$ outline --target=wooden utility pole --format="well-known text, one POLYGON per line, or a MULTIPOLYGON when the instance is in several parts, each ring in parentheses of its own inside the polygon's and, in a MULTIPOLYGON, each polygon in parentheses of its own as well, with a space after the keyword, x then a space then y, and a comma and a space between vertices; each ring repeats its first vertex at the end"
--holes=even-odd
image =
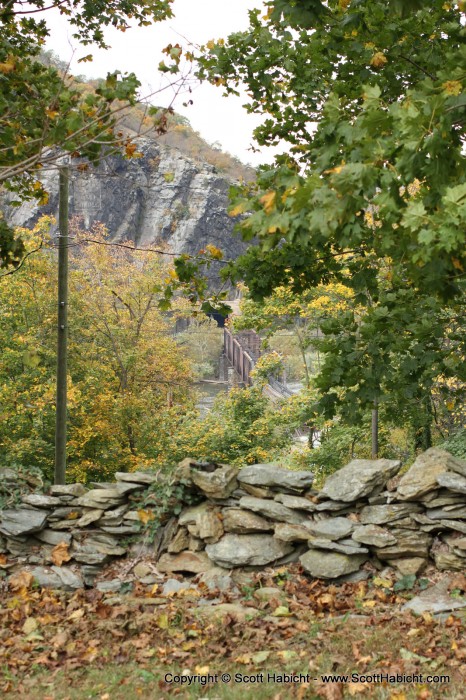
POLYGON ((68 307, 68 245, 69 239, 68 216, 69 184, 69 168, 64 166, 59 169, 59 227, 58 260, 58 296, 57 359, 56 392, 56 422, 55 445, 55 465, 54 484, 65 484, 66 472, 66 442, 67 420, 67 339, 68 331, 67 327, 68 307))
POLYGON ((371 442, 371 458, 374 460, 378 458, 379 447, 378 438, 378 397, 374 398, 372 413, 372 428, 371 433, 372 437, 371 442))

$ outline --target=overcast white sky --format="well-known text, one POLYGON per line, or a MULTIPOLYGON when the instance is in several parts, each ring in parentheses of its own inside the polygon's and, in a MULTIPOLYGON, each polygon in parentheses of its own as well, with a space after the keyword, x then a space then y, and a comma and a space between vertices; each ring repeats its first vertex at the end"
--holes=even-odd
MULTIPOLYGON (((257 7, 263 8, 261 0, 173 0, 174 19, 148 27, 133 27, 124 34, 110 28, 106 34, 106 41, 112 48, 106 51, 81 46, 72 37, 73 31, 62 17, 49 11, 44 13, 51 30, 51 35, 46 47, 59 55, 62 60, 71 61, 71 72, 92 77, 102 77, 116 69, 136 73, 143 85, 142 94, 147 94, 161 86, 160 75, 156 69, 163 56, 160 51, 169 43, 186 45, 185 37, 195 44, 203 44, 210 39, 226 37, 229 33, 248 28, 248 10, 257 7), (92 63, 77 63, 78 59, 92 52, 94 59, 92 63)), ((210 143, 218 141, 223 149, 254 165, 264 162, 272 162, 273 156, 271 149, 265 149, 259 154, 254 154, 248 149, 252 143, 252 131, 261 120, 254 115, 248 115, 242 106, 246 98, 222 97, 222 89, 204 84, 195 90, 191 96, 195 104, 187 108, 182 107, 183 99, 178 99, 174 106, 176 111, 186 116, 194 128, 210 143)), ((154 97, 154 103, 165 106, 171 99, 168 91, 154 97)))

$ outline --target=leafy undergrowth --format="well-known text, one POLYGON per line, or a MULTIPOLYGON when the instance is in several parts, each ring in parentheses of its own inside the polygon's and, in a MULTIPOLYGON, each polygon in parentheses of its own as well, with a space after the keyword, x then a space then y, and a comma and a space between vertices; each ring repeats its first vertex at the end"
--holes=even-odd
MULTIPOLYGON (((210 591, 201 582, 193 589, 162 597, 159 585, 148 587, 136 582, 128 594, 105 594, 94 589, 72 593, 56 592, 35 588, 28 573, 17 574, 2 593, 0 636, 0 697, 16 696, 40 700, 82 700, 87 697, 108 700, 143 698, 244 698, 284 700, 288 698, 325 698, 332 700, 355 697, 401 700, 440 698, 464 698, 466 647, 463 618, 450 615, 435 620, 429 613, 418 617, 400 610, 403 603, 427 583, 403 586, 381 577, 368 581, 337 586, 304 577, 297 566, 282 570, 257 573, 240 594, 210 591), (240 615, 233 612, 216 617, 206 613, 200 600, 241 605, 240 615), (359 676, 374 674, 424 676, 405 683, 369 682, 359 676), (166 675, 218 676, 218 681, 203 686, 202 680, 182 685, 166 675), (359 674, 353 682, 323 682, 322 674, 359 674), (296 683, 270 678, 269 674, 304 674, 296 683), (278 590, 264 601, 256 594, 259 587, 274 587, 278 590), (427 684, 428 675, 449 675, 449 682, 427 684), (231 683, 221 682, 223 672, 232 675, 231 683)), ((458 592, 466 589, 466 576, 455 575, 452 584, 458 592)))

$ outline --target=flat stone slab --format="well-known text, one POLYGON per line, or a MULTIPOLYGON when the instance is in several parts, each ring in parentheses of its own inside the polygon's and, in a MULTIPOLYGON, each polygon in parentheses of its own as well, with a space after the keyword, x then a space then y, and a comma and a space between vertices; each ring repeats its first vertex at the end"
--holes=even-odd
POLYGON ((115 477, 117 481, 148 485, 155 483, 158 479, 158 475, 154 473, 147 471, 140 471, 136 472, 116 472, 115 477))
MULTIPOLYGON (((184 571, 192 573, 202 573, 212 568, 213 564, 205 552, 197 552, 185 551, 178 554, 162 554, 155 567, 162 573, 182 572, 184 571)), ((208 545, 213 547, 218 545, 208 545)))
POLYGON ((78 497, 82 496, 86 493, 86 489, 84 485, 80 483, 73 483, 75 484, 58 485, 54 485, 50 487, 50 494, 53 496, 69 496, 78 497))
POLYGON ((274 500, 284 505, 288 508, 306 511, 313 512, 317 510, 317 505, 308 499, 303 497, 285 494, 279 494, 275 496, 274 500))
POLYGON ((67 544, 71 544, 72 537, 70 533, 63 532, 57 531, 51 529, 45 528, 35 534, 35 538, 40 541, 46 544, 54 546, 63 542, 67 544))
POLYGON ((415 504, 402 504, 392 503, 394 504, 367 506, 362 509, 360 515, 362 524, 372 524, 379 525, 393 522, 409 515, 412 513, 418 513, 423 510, 422 506, 415 504))
POLYGON ((385 485, 388 480, 397 474, 401 465, 401 461, 384 459, 372 460, 356 459, 327 478, 319 495, 338 501, 342 501, 346 503, 355 501, 372 493, 376 487, 385 485))
POLYGON ((458 474, 449 472, 441 473, 437 478, 437 483, 441 486, 455 492, 462 494, 466 494, 466 478, 458 474))
POLYGON ((245 509, 237 508, 230 508, 222 510, 223 518, 223 525, 225 532, 233 532, 239 534, 253 534, 259 532, 268 532, 274 530, 274 524, 257 514, 245 509))
POLYGON ((430 491, 438 488, 438 478, 440 475, 450 471, 456 472, 466 477, 466 461, 457 459, 445 450, 439 448, 433 447, 418 456, 413 464, 408 471, 401 479, 396 492, 399 499, 404 500, 415 500, 421 498, 430 491))
POLYGON ((310 522, 308 526, 313 535, 322 538, 330 540, 338 540, 348 536, 354 531, 355 524, 347 518, 341 517, 334 517, 314 522, 310 522))
POLYGON ((215 543, 224 535, 224 529, 220 515, 219 510, 210 510, 200 514, 197 521, 197 525, 199 530, 199 538, 209 543, 215 543))
POLYGON ((375 552, 378 557, 385 560, 390 559, 396 559, 401 557, 408 558, 427 558, 429 549, 432 542, 432 538, 428 533, 411 530, 393 528, 392 533, 396 540, 396 544, 383 547, 384 548, 375 548, 375 552))
POLYGON ((257 513, 270 519, 293 524, 300 524, 307 519, 307 516, 295 510, 289 508, 275 501, 267 499, 260 499, 250 496, 241 498, 239 503, 240 507, 257 513))
POLYGON ((337 552, 348 555, 361 554, 365 554, 370 551, 366 548, 361 546, 351 540, 340 540, 338 542, 323 538, 310 538, 308 541, 308 545, 314 549, 320 549, 337 552))
POLYGON ((0 532, 6 535, 15 536, 38 532, 44 527, 47 520, 47 511, 23 509, 11 510, 5 510, 0 512, 0 532))
POLYGON ((444 506, 443 508, 429 509, 426 510, 426 516, 432 520, 466 520, 466 506, 444 506))
POLYGON ((383 547, 396 544, 396 539, 390 531, 376 525, 364 525, 355 527, 352 537, 353 540, 360 543, 372 546, 383 547))
POLYGON ((316 549, 311 549, 300 557, 301 564, 306 572, 317 578, 334 579, 358 571, 360 567, 367 559, 367 555, 347 555, 335 552, 327 552, 316 549))
POLYGON ((21 498, 22 502, 28 505, 30 505, 36 508, 52 508, 56 506, 60 506, 61 504, 60 498, 41 494, 29 494, 21 498))
POLYGON ((314 477, 312 472, 308 471, 291 471, 280 467, 276 464, 258 464, 245 467, 238 472, 238 482, 255 486, 268 486, 288 488, 292 490, 304 490, 312 485, 314 477))
POLYGON ((456 610, 462 609, 466 607, 466 598, 452 597, 448 589, 450 584, 449 580, 444 580, 431 587, 409 601, 403 606, 402 610, 407 610, 412 612, 417 615, 421 615, 424 613, 434 613, 450 612, 456 610))
POLYGON ((275 530, 274 537, 285 542, 307 542, 312 534, 309 527, 304 524, 300 525, 284 523, 277 523, 275 526, 275 530))
POLYGON ((288 543, 276 539, 272 536, 263 534, 237 535, 230 533, 225 535, 217 544, 211 544, 206 546, 206 552, 210 559, 218 565, 226 568, 251 565, 260 566, 271 563, 279 559, 293 551, 293 546, 288 543))
POLYGON ((83 496, 77 499, 77 504, 83 506, 93 508, 107 509, 123 504, 123 495, 115 488, 111 489, 94 489, 90 490, 83 496))

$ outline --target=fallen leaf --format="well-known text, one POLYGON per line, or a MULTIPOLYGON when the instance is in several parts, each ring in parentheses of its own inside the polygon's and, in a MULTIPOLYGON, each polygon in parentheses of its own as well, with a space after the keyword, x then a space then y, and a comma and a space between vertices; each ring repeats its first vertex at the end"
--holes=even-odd
POLYGON ((67 619, 70 621, 75 621, 80 619, 83 618, 85 612, 82 608, 74 611, 69 615, 67 619))
POLYGON ((38 623, 36 619, 32 617, 28 617, 25 621, 23 625, 22 630, 25 635, 28 635, 34 632, 38 629, 38 623))
POLYGON ((63 563, 69 561, 71 557, 68 550, 69 546, 66 542, 61 542, 53 548, 51 554, 51 558, 53 562, 56 566, 61 567, 63 563))
POLYGON ((24 590, 28 590, 32 586, 34 579, 33 575, 29 572, 25 571, 21 571, 13 576, 9 579, 9 586, 12 591, 18 592, 24 590))

